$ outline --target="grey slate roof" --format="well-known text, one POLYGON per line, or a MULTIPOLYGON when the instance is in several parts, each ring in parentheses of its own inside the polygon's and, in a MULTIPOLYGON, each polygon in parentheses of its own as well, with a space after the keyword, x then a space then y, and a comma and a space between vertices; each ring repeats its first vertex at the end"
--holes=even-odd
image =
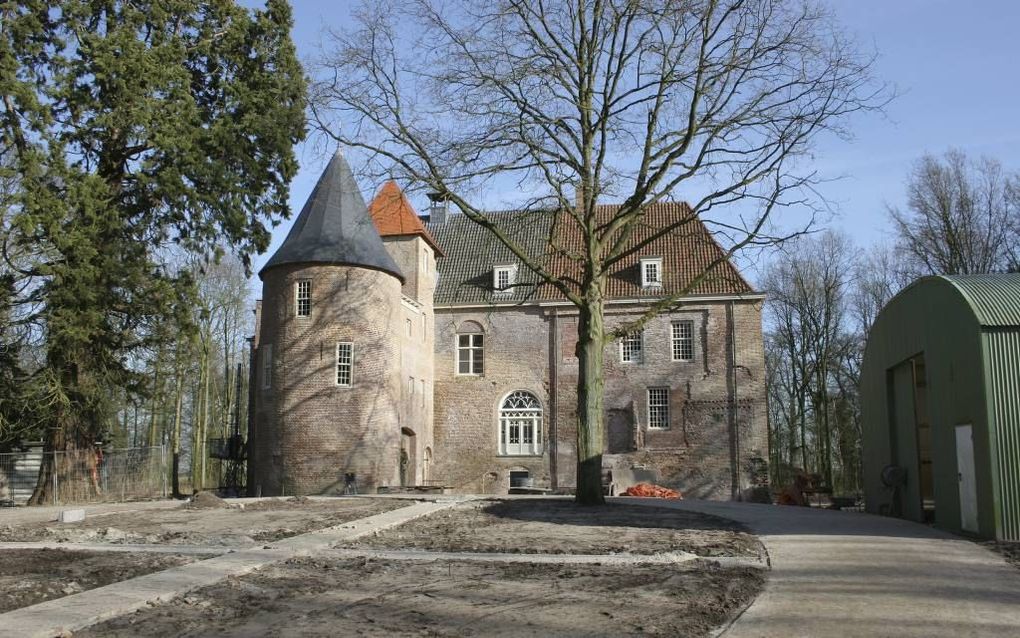
MULTIPOLYGON (((529 300, 535 297, 539 278, 529 269, 489 231, 462 215, 453 214, 443 223, 430 223, 425 226, 445 252, 447 256, 437 260, 438 281, 434 298, 435 305, 449 305, 479 303, 511 303, 529 300), (495 292, 493 288, 493 267, 503 265, 518 265, 516 284, 511 290, 495 292)), ((547 261, 554 215, 547 211, 505 211, 486 213, 487 217, 532 255, 547 261)))
POLYGON ((402 281, 404 276, 385 248, 350 168, 339 150, 329 162, 283 243, 262 269, 260 275, 270 268, 287 264, 316 263, 361 266, 390 273, 402 281))

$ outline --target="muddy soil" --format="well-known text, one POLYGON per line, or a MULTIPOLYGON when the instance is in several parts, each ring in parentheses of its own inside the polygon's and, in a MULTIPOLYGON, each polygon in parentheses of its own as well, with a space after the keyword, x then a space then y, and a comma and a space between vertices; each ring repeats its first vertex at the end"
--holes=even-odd
POLYGON ((1007 562, 1015 567, 1020 568, 1020 542, 1004 541, 984 541, 980 543, 988 549, 999 554, 1005 558, 1007 562))
POLYGON ((124 580, 178 566, 196 560, 195 556, 183 556, 174 554, 83 552, 58 549, 0 550, 0 613, 81 592, 124 580))
POLYGON ((649 554, 684 550, 702 556, 763 557, 763 549, 756 537, 738 523, 709 515, 672 509, 612 503, 602 507, 583 507, 565 499, 514 499, 470 503, 434 514, 360 540, 346 546, 382 549, 417 549, 435 551, 598 554, 619 553, 649 554))
POLYGON ((366 517, 408 505, 408 501, 389 499, 335 499, 327 500, 294 498, 290 499, 270 499, 220 507, 182 505, 176 508, 97 515, 87 518, 83 523, 61 524, 53 522, 27 524, 15 527, 0 526, 0 541, 44 541, 123 544, 152 543, 175 545, 207 545, 231 547, 241 547, 263 542, 268 542, 366 517))
POLYGON ((355 559, 305 558, 295 559, 237 579, 233 579, 76 633, 75 637, 182 636, 209 635, 241 637, 260 635, 285 636, 587 636, 703 636, 727 621, 759 593, 765 575, 761 570, 700 564, 684 569, 666 566, 629 566, 625 567, 377 560, 355 559))

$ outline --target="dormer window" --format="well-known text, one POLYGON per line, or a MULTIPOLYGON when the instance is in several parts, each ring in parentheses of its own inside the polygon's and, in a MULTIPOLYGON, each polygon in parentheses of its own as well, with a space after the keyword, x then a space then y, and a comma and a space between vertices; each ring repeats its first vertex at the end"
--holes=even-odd
POLYGON ((644 258, 640 260, 641 282, 642 287, 648 288, 653 287, 662 287, 662 258, 644 258))
POLYGON ((516 281, 517 265, 508 265, 506 266, 498 266, 494 268, 493 275, 493 284, 494 290, 498 293, 510 293, 516 281))

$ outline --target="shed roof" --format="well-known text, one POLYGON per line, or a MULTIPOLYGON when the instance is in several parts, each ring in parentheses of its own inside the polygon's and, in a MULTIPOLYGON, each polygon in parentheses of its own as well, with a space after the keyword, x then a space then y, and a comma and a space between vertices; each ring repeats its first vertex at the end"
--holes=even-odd
POLYGON ((939 277, 957 289, 969 305, 982 326, 1020 326, 1020 273, 1003 274, 953 275, 939 277))
POLYGON ((403 281, 404 277, 397 265, 387 251, 373 222, 349 165, 338 150, 329 162, 283 243, 259 273, 279 265, 303 263, 318 263, 361 266, 389 273, 403 281))

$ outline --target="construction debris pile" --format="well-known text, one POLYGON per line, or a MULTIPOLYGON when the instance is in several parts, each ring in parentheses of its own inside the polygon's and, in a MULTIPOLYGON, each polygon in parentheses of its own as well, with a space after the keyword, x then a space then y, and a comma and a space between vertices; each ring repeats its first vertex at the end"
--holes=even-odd
POLYGON ((679 500, 683 498, 679 491, 664 487, 647 483, 640 483, 626 489, 621 496, 645 497, 660 498, 674 500, 679 500))

